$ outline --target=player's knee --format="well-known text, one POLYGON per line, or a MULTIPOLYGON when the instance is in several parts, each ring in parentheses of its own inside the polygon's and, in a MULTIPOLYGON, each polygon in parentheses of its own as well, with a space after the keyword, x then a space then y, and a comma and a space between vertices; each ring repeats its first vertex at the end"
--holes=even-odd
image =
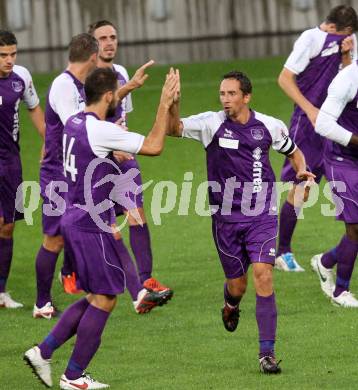
POLYGON ((14 229, 15 225, 14 223, 4 223, 0 224, 0 238, 7 239, 11 239, 13 236, 14 229))
POLYGON ((235 297, 240 297, 244 295, 246 291, 247 286, 247 282, 246 278, 244 279, 239 278, 242 280, 234 279, 236 280, 232 280, 228 279, 227 282, 227 284, 229 289, 230 295, 234 296, 235 297))
POLYGON ((266 268, 257 270, 254 271, 254 275, 255 285, 259 288, 263 288, 270 287, 271 289, 273 279, 272 276, 272 269, 264 267, 266 268))
POLYGON ((63 249, 64 245, 64 241, 62 236, 51 236, 45 235, 43 245, 45 249, 51 252, 58 253, 63 249))

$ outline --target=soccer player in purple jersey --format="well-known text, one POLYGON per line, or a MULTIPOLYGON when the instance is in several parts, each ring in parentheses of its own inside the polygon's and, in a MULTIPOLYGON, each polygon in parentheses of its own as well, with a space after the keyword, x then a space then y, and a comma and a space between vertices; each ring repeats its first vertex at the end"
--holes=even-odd
POLYGON ((65 373, 60 378, 60 389, 98 389, 110 386, 96 381, 84 372, 100 345, 102 333, 110 314, 116 303, 116 296, 125 290, 125 278, 117 243, 110 229, 114 218, 113 206, 97 215, 106 226, 106 231, 100 227, 97 220, 93 219, 90 213, 91 207, 85 209, 77 205, 86 205, 88 192, 96 206, 110 198, 111 185, 97 186, 98 181, 116 172, 109 157, 114 150, 122 150, 129 153, 137 153, 150 156, 159 155, 163 148, 169 117, 169 110, 178 87, 178 73, 172 72, 167 78, 164 84, 155 122, 147 137, 121 129, 117 125, 104 120, 109 114, 113 114, 118 103, 117 84, 117 75, 110 69, 98 68, 85 81, 86 106, 85 111, 70 117, 65 126, 63 140, 65 160, 64 164, 66 179, 69 187, 66 211, 61 221, 66 245, 74 256, 78 277, 81 285, 88 295, 69 307, 62 315, 59 321, 42 343, 26 351, 24 358, 41 381, 48 387, 52 386, 50 360, 53 352, 73 336, 77 335, 75 345, 65 373), (88 184, 85 179, 88 169, 94 162, 96 166, 88 184))
POLYGON ((273 285, 273 270, 277 232, 277 212, 275 192, 275 177, 269 159, 269 147, 288 156, 297 172, 297 177, 302 180, 313 180, 314 175, 306 171, 305 157, 288 135, 288 130, 282 121, 249 109, 252 88, 250 80, 241 72, 233 71, 224 76, 220 86, 220 99, 223 109, 219 112, 207 112, 185 118, 179 119, 179 97, 175 97, 176 103, 171 110, 172 115, 169 135, 193 139, 202 143, 206 151, 209 194, 209 201, 212 211, 212 231, 218 253, 226 278, 224 286, 224 306, 222 310, 222 318, 225 328, 231 332, 236 330, 239 320, 239 306, 247 286, 247 273, 250 263, 253 268, 253 276, 256 293, 256 316, 259 333, 259 365, 261 372, 274 374, 282 372, 275 358, 274 349, 276 334, 277 313, 273 285))
POLYGON ((33 85, 32 78, 28 70, 21 66, 15 65, 17 53, 17 41, 15 35, 9 31, 0 30, 0 307, 11 308, 18 308, 24 305, 14 301, 6 290, 6 283, 9 275, 13 252, 13 234, 16 221, 23 219, 23 214, 16 211, 21 209, 21 205, 15 203, 23 200, 16 197, 17 191, 22 182, 22 172, 19 143, 19 106, 21 101, 25 102, 31 119, 41 136, 44 137, 45 129, 43 112, 39 104, 39 99, 33 85))
MULTIPOLYGON (((130 279, 128 282, 128 287, 134 301, 139 284, 148 289, 160 292, 165 292, 170 299, 173 294, 173 290, 162 284, 152 276, 152 254, 150 236, 143 205, 143 198, 141 194, 131 198, 137 207, 133 210, 125 210, 120 206, 116 204, 116 216, 125 213, 128 219, 130 243, 137 265, 140 280, 139 282, 132 261, 129 262, 129 254, 121 239, 120 242, 123 253, 128 259, 128 264, 132 270, 130 279), (133 216, 133 212, 140 216, 141 223, 133 216)), ((132 86, 128 83, 129 76, 126 69, 120 65, 114 64, 114 60, 118 46, 117 28, 109 21, 105 20, 100 20, 90 25, 89 31, 98 41, 99 45, 98 66, 112 68, 117 74, 120 85, 129 92, 127 96, 121 101, 117 107, 115 115, 106 119, 112 122, 126 124, 127 114, 133 110, 132 100, 130 93, 133 89, 142 85, 132 86)), ((139 165, 136 159, 129 155, 122 152, 114 154, 119 162, 120 170, 124 173, 133 168, 139 171, 135 179, 138 186, 142 186, 142 181, 139 165)), ((153 62, 149 62, 146 66, 150 66, 153 62)))
MULTIPOLYGON (((60 205, 58 196, 64 196, 65 188, 61 187, 64 181, 62 151, 62 137, 64 125, 68 118, 75 113, 84 109, 84 81, 88 74, 96 67, 98 47, 97 41, 90 34, 80 34, 72 38, 69 47, 69 64, 65 71, 55 78, 49 90, 46 102, 45 119, 46 125, 45 148, 45 155, 42 162, 40 172, 41 195, 43 199, 42 221, 44 238, 36 259, 37 297, 33 310, 33 317, 49 319, 56 314, 51 297, 51 288, 58 256, 64 245, 60 226, 61 216, 64 210, 60 205)), ((67 253, 65 253, 65 262, 69 261, 67 253)))
POLYGON ((328 89, 328 95, 321 108, 317 117, 315 129, 318 133, 328 139, 326 150, 326 175, 331 185, 333 199, 336 203, 337 219, 345 223, 345 232, 339 244, 331 250, 313 257, 311 261, 311 265, 318 275, 323 292, 330 297, 333 304, 341 306, 358 308, 358 301, 349 290, 349 286, 358 251, 358 64, 356 61, 342 70, 334 79, 328 89), (335 284, 333 278, 333 268, 337 265, 336 279, 335 284))
MULTIPOLYGON (((315 133, 313 126, 319 108, 327 96, 327 90, 329 85, 338 72, 340 68, 350 64, 352 56, 357 58, 357 45, 355 35, 350 35, 358 29, 358 22, 357 15, 354 9, 346 5, 341 5, 332 9, 324 22, 320 26, 304 31, 295 43, 293 50, 287 60, 279 77, 279 84, 285 93, 294 101, 295 105, 290 125, 290 136, 302 151, 305 156, 309 170, 315 173, 318 184, 324 172, 323 162, 325 141, 319 134, 315 133)), ((286 202, 282 206, 280 215, 279 239, 276 268, 287 271, 302 271, 292 252, 291 242, 297 219, 302 203, 295 201, 295 196, 302 199, 298 194, 302 189, 295 178, 295 174, 289 161, 286 158, 281 175, 281 180, 285 182, 294 182, 293 188, 289 191, 286 202)))

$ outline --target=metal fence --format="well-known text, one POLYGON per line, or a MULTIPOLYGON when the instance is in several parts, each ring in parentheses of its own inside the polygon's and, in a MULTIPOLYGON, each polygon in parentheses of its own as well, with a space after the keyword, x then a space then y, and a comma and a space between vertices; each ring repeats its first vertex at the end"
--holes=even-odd
POLYGON ((110 20, 118 26, 120 40, 119 61, 126 65, 141 64, 151 57, 160 63, 174 63, 242 58, 249 58, 285 54, 290 50, 293 41, 300 31, 320 23, 332 7, 341 3, 349 4, 358 8, 358 0, 346 1, 324 0, 0 0, 0 21, 2 28, 10 28, 16 33, 19 43, 20 56, 19 61, 34 71, 58 70, 64 67, 67 61, 67 44, 73 35, 85 31, 91 22, 104 18, 110 20))

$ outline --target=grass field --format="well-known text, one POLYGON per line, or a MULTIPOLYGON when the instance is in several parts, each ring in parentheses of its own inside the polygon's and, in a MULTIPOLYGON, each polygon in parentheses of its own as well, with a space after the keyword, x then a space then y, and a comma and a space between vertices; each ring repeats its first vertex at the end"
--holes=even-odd
MULTIPOLYGON (((102 338, 102 346, 88 369, 96 378, 110 384, 112 389, 204 390, 237 389, 358 389, 356 353, 357 312, 333 307, 322 295, 315 275, 310 271, 309 262, 311 256, 335 245, 343 232, 343 226, 330 217, 322 217, 319 204, 305 211, 305 219, 299 223, 294 238, 293 247, 299 261, 306 269, 305 273, 291 274, 274 273, 279 314, 276 353, 282 363, 283 375, 275 377, 262 376, 258 373, 257 351, 258 345, 255 315, 255 294, 251 284, 242 303, 241 321, 237 331, 231 335, 222 327, 220 310, 222 303, 223 273, 212 241, 210 218, 197 216, 194 210, 194 199, 190 202, 189 216, 178 216, 178 202, 172 212, 162 216, 162 226, 155 226, 150 216, 151 186, 145 195, 154 256, 154 276, 174 289, 176 295, 168 305, 143 316, 135 314, 128 293, 121 297, 102 338)), ((34 226, 26 226, 24 222, 17 223, 14 256, 8 288, 16 299, 25 304, 25 308, 17 311, 0 310, 1 343, 0 352, 0 389, 26 390, 42 388, 22 362, 22 354, 31 344, 41 341, 53 325, 55 321, 33 320, 31 315, 35 297, 34 260, 42 240, 40 212, 36 212, 34 226)), ((283 61, 279 59, 184 65, 179 66, 182 77, 182 116, 220 108, 217 91, 220 75, 236 67, 247 72, 255 85, 252 106, 258 111, 280 117, 287 123, 293 106, 278 88, 275 81, 283 61)), ((144 179, 175 181, 180 189, 184 173, 190 171, 194 173, 193 194, 199 184, 206 179, 205 154, 199 143, 186 140, 168 139, 164 153, 158 158, 139 158, 144 179)), ((152 123, 166 67, 157 66, 150 70, 150 78, 145 86, 133 95, 135 110, 129 119, 130 128, 146 133, 152 123)), ((35 131, 31 127, 26 113, 22 112, 21 122, 22 154, 25 180, 37 180, 40 143, 35 131)), ((56 385, 65 368, 73 344, 73 339, 53 355, 53 377, 56 385)), ((62 309, 76 299, 62 292, 56 280, 53 289, 55 303, 62 309)), ((34 81, 43 100, 52 75, 35 75, 34 81)), ((280 171, 283 157, 273 152, 272 160, 276 173, 280 171)), ((358 287, 354 277, 351 290, 356 291, 358 287)))

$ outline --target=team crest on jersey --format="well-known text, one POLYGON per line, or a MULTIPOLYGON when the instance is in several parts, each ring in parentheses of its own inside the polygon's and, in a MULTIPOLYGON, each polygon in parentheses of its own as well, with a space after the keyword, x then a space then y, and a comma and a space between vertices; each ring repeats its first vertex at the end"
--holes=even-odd
POLYGON ((259 141, 263 139, 264 135, 264 130, 260 128, 254 128, 252 129, 251 130, 251 134, 254 139, 259 141))
POLYGON ((225 128, 224 129, 224 135, 222 135, 226 138, 233 138, 233 133, 232 131, 225 128))
POLYGON ((18 93, 22 91, 23 89, 23 84, 19 81, 13 81, 12 83, 12 87, 14 91, 18 93))
POLYGON ((254 149, 252 155, 255 160, 258 161, 261 159, 262 152, 261 148, 258 147, 254 149))

